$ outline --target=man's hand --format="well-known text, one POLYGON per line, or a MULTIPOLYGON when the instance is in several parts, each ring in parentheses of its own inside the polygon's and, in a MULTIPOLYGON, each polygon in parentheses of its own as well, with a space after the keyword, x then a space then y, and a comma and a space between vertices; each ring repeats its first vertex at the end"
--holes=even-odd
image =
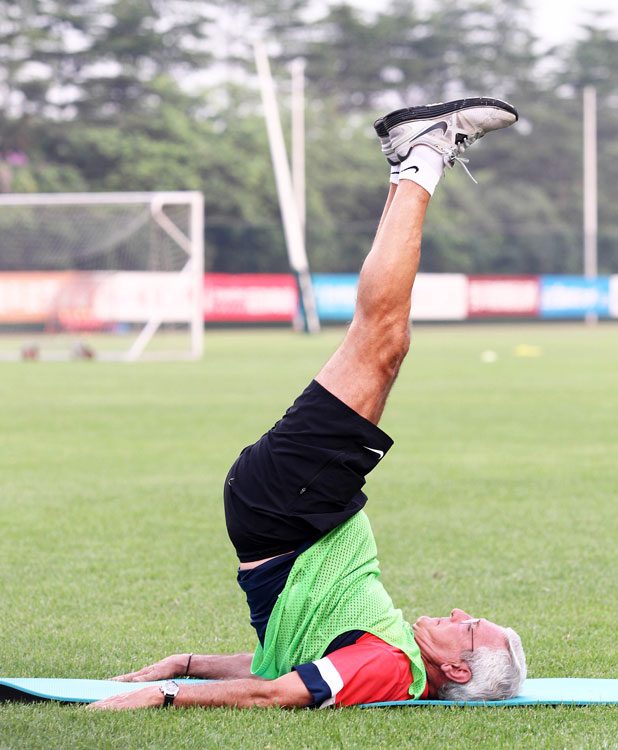
POLYGON ((238 654, 216 655, 205 655, 193 654, 190 663, 190 675, 185 674, 189 660, 189 654, 177 654, 169 656, 151 665, 145 667, 137 671, 117 676, 111 679, 122 682, 145 682, 169 679, 187 676, 208 679, 226 680, 231 679, 263 679, 251 674, 252 653, 240 653, 238 654))
POLYGON ((164 699, 163 694, 158 686, 149 686, 140 689, 108 697, 108 698, 95 702, 87 706, 87 710, 122 710, 152 707, 159 707, 163 705, 164 699))
POLYGON ((145 682, 170 679, 177 676, 184 676, 189 655, 187 654, 175 654, 167 657, 151 665, 145 667, 140 670, 110 678, 116 681, 123 682, 145 682))

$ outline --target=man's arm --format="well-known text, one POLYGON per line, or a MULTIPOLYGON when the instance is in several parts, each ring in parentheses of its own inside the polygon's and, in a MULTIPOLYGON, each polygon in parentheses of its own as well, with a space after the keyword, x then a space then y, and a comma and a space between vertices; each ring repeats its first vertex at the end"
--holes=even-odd
MULTIPOLYGON (((212 707, 230 706, 242 708, 255 706, 304 707, 313 702, 312 696, 297 673, 292 672, 274 680, 261 680, 243 679, 212 683, 203 683, 194 685, 182 684, 174 701, 174 707, 191 707, 195 706, 212 707)), ((161 707, 165 698, 158 686, 149 686, 141 689, 107 698, 91 704, 88 708, 92 710, 122 710, 147 707, 161 707)))
POLYGON ((226 680, 237 679, 263 679, 252 674, 250 670, 253 654, 248 653, 218 655, 178 654, 169 656, 140 670, 114 677, 114 681, 127 682, 144 682, 161 680, 187 676, 208 679, 226 680))

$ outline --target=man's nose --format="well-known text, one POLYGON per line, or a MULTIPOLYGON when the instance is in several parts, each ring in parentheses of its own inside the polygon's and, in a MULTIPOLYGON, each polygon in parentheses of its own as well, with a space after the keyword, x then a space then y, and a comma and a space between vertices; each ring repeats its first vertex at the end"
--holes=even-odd
POLYGON ((458 608, 454 608, 451 613, 451 619, 455 621, 465 620, 467 619, 471 619, 470 615, 464 611, 458 608))

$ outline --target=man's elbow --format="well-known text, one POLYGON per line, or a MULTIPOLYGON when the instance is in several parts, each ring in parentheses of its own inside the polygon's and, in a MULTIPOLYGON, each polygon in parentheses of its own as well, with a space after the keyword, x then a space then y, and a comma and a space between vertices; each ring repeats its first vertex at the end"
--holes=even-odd
POLYGON ((274 706, 282 708, 302 708, 307 706, 312 702, 313 698, 298 676, 294 672, 294 676, 298 679, 292 681, 284 678, 280 678, 270 681, 264 681, 260 686, 261 690, 258 700, 255 705, 264 706, 262 707, 274 706))

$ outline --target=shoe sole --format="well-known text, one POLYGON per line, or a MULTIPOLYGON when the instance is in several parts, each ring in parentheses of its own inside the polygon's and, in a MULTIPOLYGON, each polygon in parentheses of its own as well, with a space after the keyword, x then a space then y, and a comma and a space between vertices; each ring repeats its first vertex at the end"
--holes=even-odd
POLYGON ((384 123, 384 118, 378 118, 374 123, 374 128, 377 134, 380 138, 384 137, 388 137, 389 134, 384 123))
POLYGON ((438 118, 462 110, 480 107, 490 107, 503 110, 515 116, 515 121, 518 121, 518 112, 513 106, 501 100, 483 97, 476 97, 429 105, 399 109, 381 118, 381 124, 388 132, 398 125, 413 121, 438 118))

